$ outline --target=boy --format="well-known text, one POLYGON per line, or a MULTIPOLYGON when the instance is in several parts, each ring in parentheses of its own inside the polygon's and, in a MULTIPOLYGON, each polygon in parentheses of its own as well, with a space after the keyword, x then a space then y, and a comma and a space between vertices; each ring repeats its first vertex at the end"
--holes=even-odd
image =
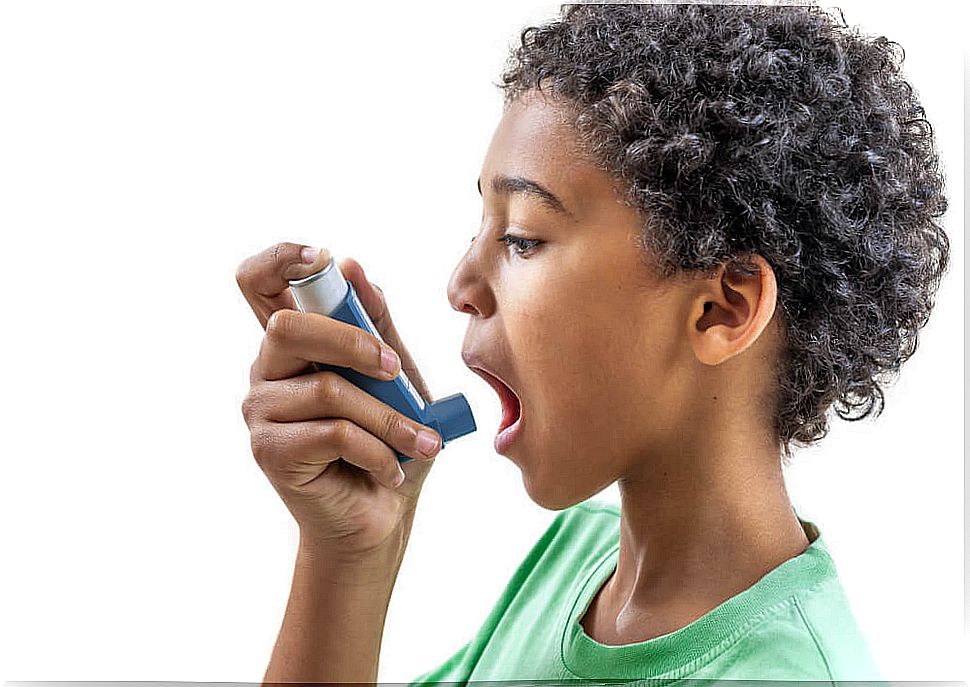
POLYGON ((797 518, 781 477, 793 442, 808 445, 825 436, 827 407, 868 416, 881 394, 877 376, 897 369, 912 353, 948 256, 948 239, 933 220, 946 210, 931 133, 885 39, 869 42, 844 30, 817 7, 662 5, 565 5, 560 21, 527 29, 503 76, 507 107, 482 168, 485 213, 480 233, 452 276, 448 294, 454 308, 470 315, 464 356, 506 398, 508 420, 518 420, 495 443, 515 463, 534 502, 562 512, 521 565, 478 634, 443 665, 415 680, 576 679, 694 679, 863 680, 880 678, 815 524, 797 518), (619 483, 622 507, 585 501, 615 481, 619 483))
MULTIPOLYGON (((681 679, 876 680, 882 677, 856 624, 817 526, 796 516, 781 472, 793 444, 810 445, 826 435, 828 407, 850 420, 878 412, 882 381, 911 356, 949 258, 948 239, 936 221, 947 209, 932 135, 889 41, 855 36, 817 7, 674 5, 565 5, 558 21, 525 30, 502 79, 507 104, 482 166, 483 224, 447 285, 451 306, 469 316, 462 358, 499 393, 505 413, 495 449, 519 466, 526 490, 537 505, 562 511, 519 567, 478 633, 447 660, 412 683, 527 680, 677 681, 681 679), (588 500, 615 481, 620 486, 620 508, 588 500)), ((285 282, 319 270, 317 251, 283 243, 241 266, 239 284, 267 332, 244 408, 257 459, 301 525, 301 542, 286 616, 265 679, 269 681, 366 681, 375 679, 384 615, 410 533, 417 498, 435 450, 403 466, 407 478, 396 486, 393 448, 419 457, 418 428, 401 423, 336 377, 305 373, 310 354, 378 376, 378 343, 323 318, 293 312, 285 282)), ((392 352, 389 370, 404 368, 426 399, 431 397, 389 320, 385 301, 354 261, 341 264, 392 352)))

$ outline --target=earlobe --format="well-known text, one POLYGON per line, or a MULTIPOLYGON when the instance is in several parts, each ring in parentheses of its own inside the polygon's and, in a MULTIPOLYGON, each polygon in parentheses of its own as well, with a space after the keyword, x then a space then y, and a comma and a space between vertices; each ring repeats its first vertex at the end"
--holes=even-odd
POLYGON ((713 277, 702 282, 703 286, 691 310, 690 336, 695 355, 700 362, 707 365, 717 365, 741 353, 757 341, 771 320, 776 306, 776 283, 773 270, 764 258, 759 255, 747 256, 752 265, 746 266, 730 261, 721 265, 713 277))

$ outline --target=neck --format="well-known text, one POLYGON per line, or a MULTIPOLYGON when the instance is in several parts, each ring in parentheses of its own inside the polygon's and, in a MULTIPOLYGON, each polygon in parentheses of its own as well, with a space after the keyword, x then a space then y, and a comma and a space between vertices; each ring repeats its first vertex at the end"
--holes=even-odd
POLYGON ((778 565, 804 551, 809 542, 794 513, 785 487, 779 456, 768 451, 755 459, 750 452, 733 458, 722 453, 720 459, 705 461, 703 469, 695 467, 700 464, 681 453, 675 466, 669 462, 646 476, 630 477, 619 480, 622 502, 620 547, 616 571, 601 590, 594 618, 601 636, 609 640, 639 641, 681 628, 729 598, 745 590, 778 565))

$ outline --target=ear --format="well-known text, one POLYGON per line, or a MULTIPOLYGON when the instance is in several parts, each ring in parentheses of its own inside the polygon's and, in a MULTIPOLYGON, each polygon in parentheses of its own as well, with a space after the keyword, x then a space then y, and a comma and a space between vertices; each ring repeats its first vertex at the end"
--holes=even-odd
POLYGON ((744 256, 750 267, 730 260, 717 268, 714 277, 702 281, 702 286, 690 311, 690 340, 698 361, 708 365, 717 365, 743 352, 759 338, 770 322, 775 312, 777 292, 775 275, 767 261, 759 255, 744 256))

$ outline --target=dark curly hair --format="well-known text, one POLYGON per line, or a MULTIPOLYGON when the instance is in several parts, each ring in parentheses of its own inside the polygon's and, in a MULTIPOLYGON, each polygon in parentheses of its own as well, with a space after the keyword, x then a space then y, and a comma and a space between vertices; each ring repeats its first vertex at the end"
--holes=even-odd
POLYGON ((746 254, 761 254, 775 272, 784 343, 777 357, 775 396, 764 400, 787 465, 791 457, 790 442, 808 446, 828 434, 827 410, 833 403, 841 418, 855 421, 883 411, 884 395, 879 383, 892 380, 917 347, 917 332, 928 320, 938 286, 949 260, 949 239, 935 220, 948 209, 932 129, 910 84, 901 76, 902 47, 884 37, 868 38, 818 6, 662 4, 564 4, 556 20, 523 29, 500 76, 506 106, 533 88, 566 105, 584 148, 592 160, 623 183, 624 202, 639 209, 644 220, 641 249, 661 274, 713 275, 721 262, 747 269, 746 254))

